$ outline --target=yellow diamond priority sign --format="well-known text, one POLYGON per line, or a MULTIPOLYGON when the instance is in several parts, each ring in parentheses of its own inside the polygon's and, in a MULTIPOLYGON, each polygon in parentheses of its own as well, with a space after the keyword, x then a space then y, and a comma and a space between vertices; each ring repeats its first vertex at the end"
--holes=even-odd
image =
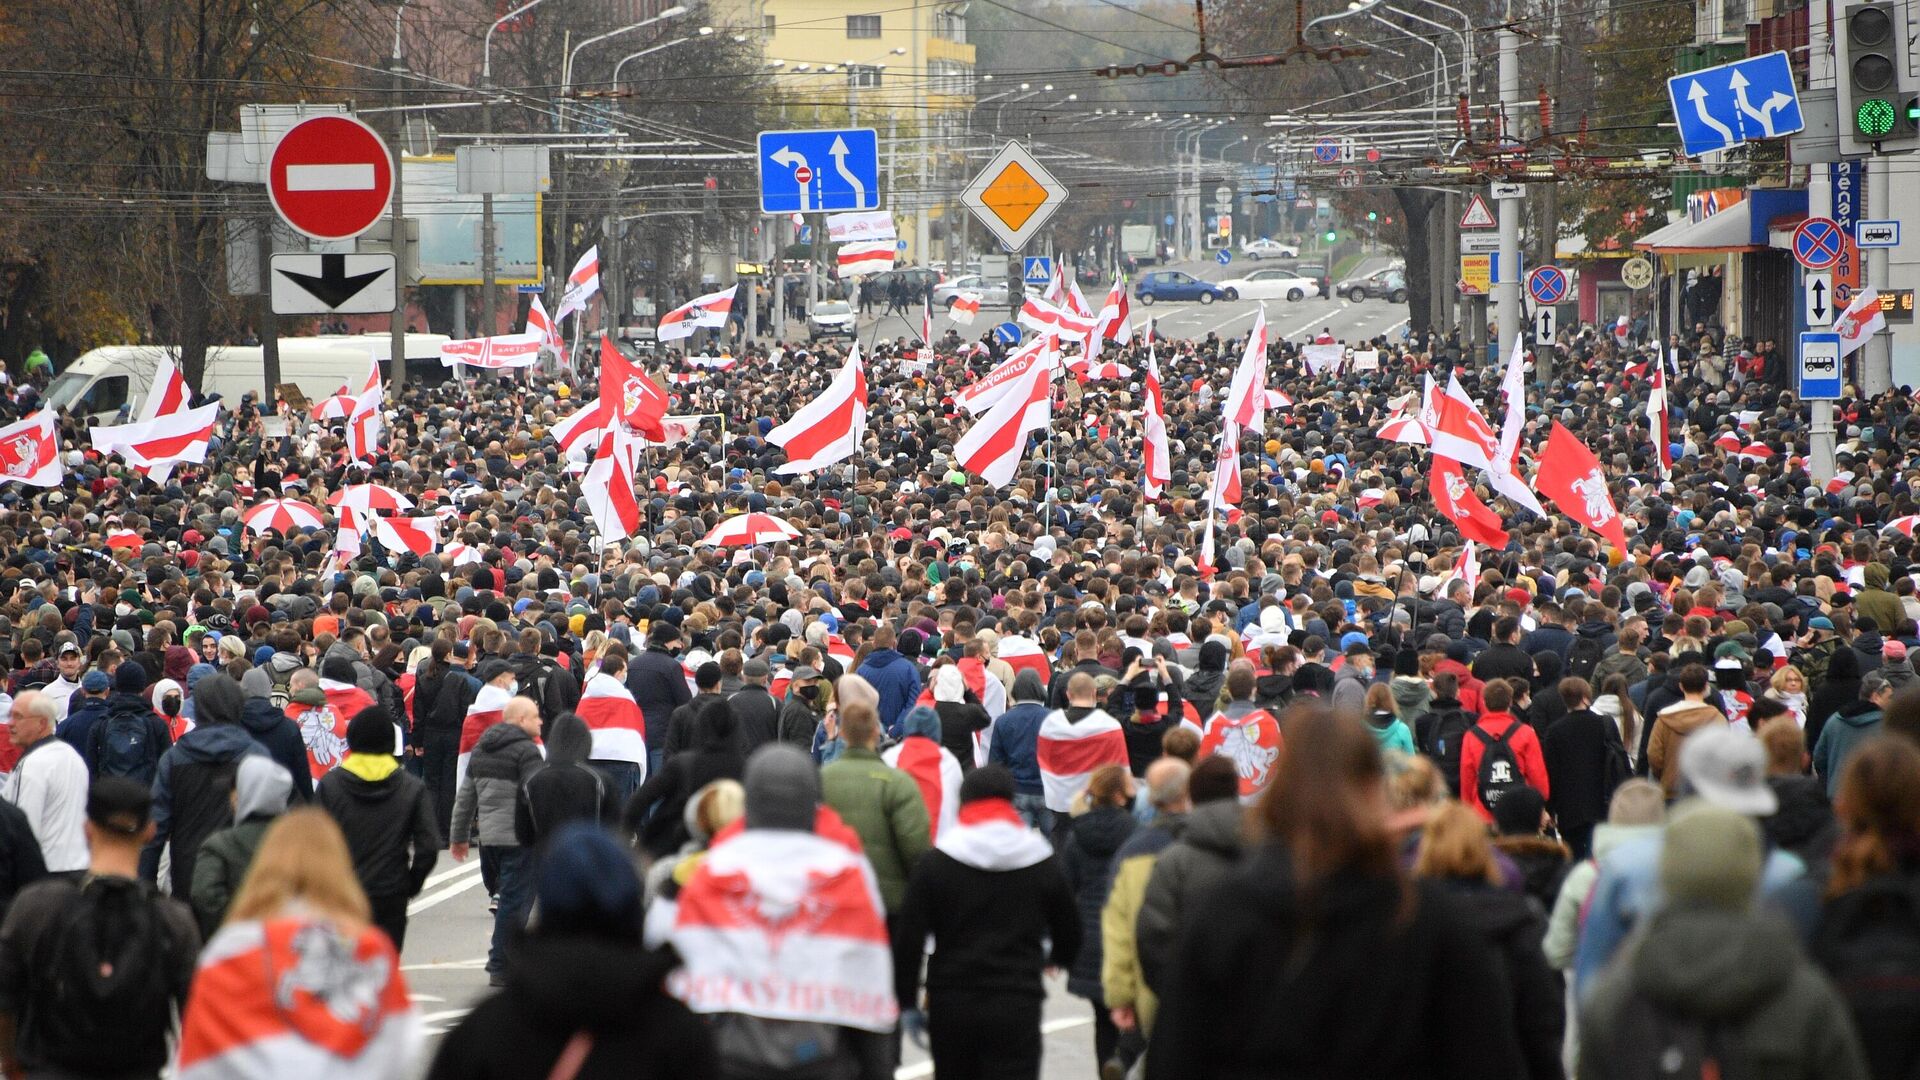
POLYGON ((1019 250, 1041 229, 1067 197, 1068 191, 1021 143, 1008 141, 982 171, 978 173, 963 192, 962 201, 1000 240, 1008 250, 1019 250))

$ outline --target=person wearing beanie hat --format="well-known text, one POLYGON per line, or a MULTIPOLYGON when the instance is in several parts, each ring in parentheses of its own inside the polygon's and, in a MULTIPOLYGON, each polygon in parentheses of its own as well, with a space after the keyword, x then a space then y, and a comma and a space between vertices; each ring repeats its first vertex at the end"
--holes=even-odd
POLYGON ((1647 918, 1620 960, 1599 977, 1585 1003, 1579 1022, 1581 1077, 1600 1078, 1646 1075, 1699 1075, 1707 1065, 1702 1053, 1729 1067, 1729 1075, 1746 1073, 1743 1064, 1765 1062, 1766 1075, 1866 1080, 1871 1074, 1844 1002, 1803 951, 1788 923, 1753 910, 1755 887, 1762 877, 1763 846, 1754 820, 1733 810, 1695 799, 1678 806, 1667 827, 1658 868, 1665 905, 1647 918), (1677 1033, 1712 1032, 1706 1040, 1677 1033))
MULTIPOLYGON (((903 1007, 902 1028, 920 1044, 928 1035, 935 1071, 957 1075, 1038 1076, 1040 1066, 1040 1020, 1046 994, 1041 974, 1048 965, 1071 969, 1083 946, 1082 919, 1066 874, 1044 838, 1029 827, 1012 805, 1013 778, 1007 770, 990 764, 971 773, 961 786, 958 822, 916 867, 895 923, 894 967, 895 995, 903 1007), (926 1012, 919 1013, 922 955, 930 938, 934 952, 926 967, 926 1012)), ((1122 801, 1116 819, 1132 825, 1122 801)))
POLYGON ((431 800, 422 781, 399 768, 399 741, 396 719, 383 706, 372 705, 352 717, 346 728, 347 755, 317 783, 316 801, 332 815, 345 835, 356 874, 372 906, 372 922, 388 933, 397 950, 404 949, 408 901, 420 892, 436 861, 441 840, 431 800))
POLYGON ((65 719, 58 724, 57 735, 85 758, 89 755, 94 727, 108 714, 110 706, 109 694, 112 684, 112 676, 96 668, 87 672, 80 680, 79 693, 72 698, 65 719))
POLYGON ((505 991, 485 999, 440 1041, 429 1078, 558 1075, 561 1065, 576 1060, 576 1076, 616 1075, 642 1060, 663 1076, 705 1077, 722 1075, 710 1027, 664 990, 665 980, 679 962, 672 953, 647 947, 641 940, 642 889, 631 859, 607 831, 584 821, 562 825, 545 845, 533 879, 540 919, 517 944, 505 991))
MULTIPOLYGON (((155 836, 142 857, 143 876, 156 879, 161 848, 169 847, 171 892, 179 896, 191 896, 193 865, 199 846, 216 831, 231 824, 231 796, 237 764, 244 756, 267 753, 239 723, 244 696, 237 682, 222 673, 203 677, 196 688, 201 700, 199 723, 158 756, 152 780, 155 836)), ((124 756, 115 747, 125 741, 114 736, 120 709, 127 699, 118 693, 110 703, 108 717, 95 726, 93 738, 96 768, 105 774, 111 767, 108 759, 124 756)), ((165 726, 144 698, 138 698, 146 718, 160 729, 163 746, 165 726)), ((123 662, 121 670, 139 665, 123 662)))

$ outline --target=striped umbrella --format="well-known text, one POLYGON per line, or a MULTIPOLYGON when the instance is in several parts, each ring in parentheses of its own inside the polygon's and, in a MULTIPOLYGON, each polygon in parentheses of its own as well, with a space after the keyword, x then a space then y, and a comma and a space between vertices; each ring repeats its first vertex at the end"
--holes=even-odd
POLYGON ((699 542, 702 546, 740 547, 761 545, 796 539, 802 535, 797 528, 782 518, 768 514, 755 512, 732 517, 721 522, 699 542))
POLYGON ((243 518, 245 527, 259 534, 277 531, 287 536, 304 528, 320 528, 323 524, 321 513, 312 505, 292 499, 269 499, 248 509, 243 518))
POLYGON ((328 496, 328 504, 336 508, 343 507, 359 511, 364 515, 377 512, 388 513, 412 509, 415 504, 412 499, 395 489, 386 485, 374 483, 349 484, 328 496))

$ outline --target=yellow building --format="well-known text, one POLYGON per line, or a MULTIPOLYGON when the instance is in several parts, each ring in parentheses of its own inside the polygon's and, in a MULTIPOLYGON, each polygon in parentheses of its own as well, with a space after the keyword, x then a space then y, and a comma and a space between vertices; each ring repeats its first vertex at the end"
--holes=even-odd
POLYGON ((976 48, 966 40, 967 2, 901 5, 893 0, 720 0, 716 13, 731 11, 730 23, 758 36, 773 84, 794 104, 790 116, 796 127, 852 122, 879 131, 884 183, 883 206, 892 212, 909 247, 901 261, 924 264, 943 247, 929 244, 929 224, 942 218, 951 194, 966 182, 964 161, 957 155, 975 97, 976 48))

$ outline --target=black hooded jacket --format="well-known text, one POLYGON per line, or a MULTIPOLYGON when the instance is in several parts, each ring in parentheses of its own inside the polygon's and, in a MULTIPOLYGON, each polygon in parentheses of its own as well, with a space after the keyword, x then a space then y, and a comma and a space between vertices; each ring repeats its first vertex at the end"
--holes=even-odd
POLYGON ((624 811, 623 828, 630 835, 638 835, 645 850, 656 859, 675 852, 691 838, 684 819, 687 802, 707 784, 719 779, 741 780, 746 765, 737 743, 737 721, 724 700, 717 700, 698 715, 691 738, 693 748, 675 755, 634 793, 624 811), (647 808, 659 804, 650 817, 646 816, 647 808))
POLYGON ((547 744, 547 765, 521 785, 516 803, 515 832, 521 846, 531 849, 568 821, 585 819, 609 826, 619 819, 620 809, 612 784, 587 762, 592 746, 591 732, 577 715, 569 713, 555 719, 547 744))
POLYGON ((241 724, 276 762, 288 770, 293 780, 292 805, 300 805, 313 801, 314 789, 307 749, 298 727, 264 695, 247 697, 240 718, 241 724))

